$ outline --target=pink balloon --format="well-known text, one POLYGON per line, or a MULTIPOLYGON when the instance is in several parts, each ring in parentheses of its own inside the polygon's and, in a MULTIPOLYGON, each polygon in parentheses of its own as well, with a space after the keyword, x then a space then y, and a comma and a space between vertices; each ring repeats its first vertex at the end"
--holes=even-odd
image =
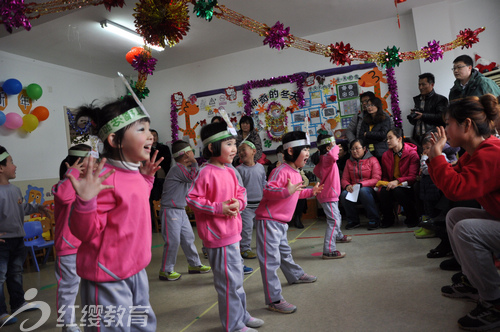
POLYGON ((10 129, 17 129, 23 125, 23 120, 20 114, 10 112, 12 113, 6 113, 6 120, 4 124, 4 126, 10 129))

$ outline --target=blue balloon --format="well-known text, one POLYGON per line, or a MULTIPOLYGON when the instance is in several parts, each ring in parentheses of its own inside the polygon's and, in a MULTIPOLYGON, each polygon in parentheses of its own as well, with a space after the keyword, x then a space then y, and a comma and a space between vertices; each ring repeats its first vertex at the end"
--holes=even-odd
POLYGON ((5 93, 9 95, 16 95, 20 93, 22 91, 23 87, 20 81, 12 78, 7 80, 3 83, 2 87, 5 93))
POLYGON ((0 126, 1 126, 5 123, 6 119, 6 117, 4 113, 5 112, 0 111, 0 126))

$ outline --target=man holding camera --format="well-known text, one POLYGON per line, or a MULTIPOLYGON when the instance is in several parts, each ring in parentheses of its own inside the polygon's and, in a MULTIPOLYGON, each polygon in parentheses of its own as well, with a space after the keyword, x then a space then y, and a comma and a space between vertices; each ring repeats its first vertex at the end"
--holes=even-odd
POLYGON ((414 97, 414 108, 407 117, 409 121, 414 127, 412 138, 421 144, 421 139, 424 137, 425 133, 439 126, 444 126, 444 122, 442 117, 444 111, 448 105, 448 101, 446 97, 438 94, 434 91, 435 76, 430 73, 425 73, 420 75, 418 84, 420 95, 414 97))

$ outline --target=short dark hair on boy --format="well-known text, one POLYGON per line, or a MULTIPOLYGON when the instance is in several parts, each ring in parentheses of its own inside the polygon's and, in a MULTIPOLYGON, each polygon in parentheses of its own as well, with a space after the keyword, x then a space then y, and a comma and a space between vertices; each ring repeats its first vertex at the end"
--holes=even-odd
MULTIPOLYGON (((284 160, 288 162, 295 162, 304 148, 310 148, 310 145, 300 145, 302 146, 297 146, 292 148, 293 153, 291 156, 288 152, 288 151, 289 150, 284 148, 283 154, 284 152, 284 160)), ((289 132, 284 135, 282 141, 283 145, 284 145, 289 142, 304 139, 305 141, 306 137, 306 133, 302 131, 291 131, 293 132, 289 132)))
MULTIPOLYGON (((0 146, 0 154, 5 153, 3 152, 7 152, 6 148, 2 146, 0 146)), ((7 158, 6 158, 0 162, 0 165, 5 166, 6 166, 7 160, 7 158)))
MULTIPOLYGON (((172 143, 172 154, 174 154, 187 147, 191 145, 187 142, 183 140, 177 140, 172 143)), ((173 159, 176 161, 180 161, 184 155, 184 154, 173 159)))
MULTIPOLYGON (((202 128, 200 134, 202 142, 203 141, 208 138, 216 134, 227 130, 227 125, 224 121, 219 123, 215 123, 209 124, 203 127, 202 128)), ((221 143, 227 140, 234 139, 236 138, 230 135, 230 137, 210 143, 212 146, 212 151, 209 150, 209 144, 204 146, 202 154, 205 159, 208 159, 212 157, 219 157, 221 154, 221 143)))

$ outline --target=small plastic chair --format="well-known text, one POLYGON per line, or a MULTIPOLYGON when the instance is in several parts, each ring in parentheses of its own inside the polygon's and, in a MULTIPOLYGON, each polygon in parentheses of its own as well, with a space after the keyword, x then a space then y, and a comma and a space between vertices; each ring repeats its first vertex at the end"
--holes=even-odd
POLYGON ((45 264, 47 260, 51 250, 50 250, 54 245, 54 241, 47 241, 42 237, 43 229, 40 221, 33 221, 29 222, 24 222, 24 229, 26 234, 24 238, 25 245, 31 253, 37 271, 40 271, 35 252, 39 250, 47 249, 44 257, 43 264, 45 264))

